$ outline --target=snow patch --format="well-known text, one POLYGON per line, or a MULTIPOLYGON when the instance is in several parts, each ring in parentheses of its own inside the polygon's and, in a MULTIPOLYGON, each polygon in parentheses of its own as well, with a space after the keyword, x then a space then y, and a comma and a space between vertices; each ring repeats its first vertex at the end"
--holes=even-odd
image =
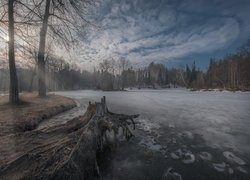
POLYGON ((168 127, 171 128, 175 128, 175 125, 173 124, 169 124, 168 127))
POLYGON ((172 143, 176 144, 177 143, 176 138, 172 138, 172 143))
POLYGON ((233 174, 234 172, 235 171, 231 168, 228 168, 228 172, 229 174, 233 174))
POLYGON ((177 160, 182 158, 181 157, 183 156, 183 153, 181 149, 179 149, 174 152, 170 153, 170 155, 173 159, 177 160))
POLYGON ((224 172, 226 167, 226 166, 225 162, 221 162, 223 163, 213 163, 213 167, 219 172, 224 172))
POLYGON ((173 168, 168 168, 167 172, 165 172, 162 179, 165 180, 182 180, 182 178, 181 174, 177 173, 173 168))
POLYGON ((179 156, 174 153, 170 153, 171 158, 175 160, 181 159, 180 158, 180 156, 179 156))
POLYGON ((139 120, 139 124, 138 129, 140 129, 150 133, 154 132, 158 132, 157 131, 160 127, 158 124, 147 121, 149 120, 143 119, 139 119, 138 122, 139 120))
POLYGON ((242 167, 239 166, 235 168, 237 169, 237 170, 243 173, 247 174, 248 173, 246 169, 242 167))
POLYGON ((195 162, 195 158, 194 154, 193 154, 189 152, 187 153, 185 153, 184 157, 185 158, 181 161, 186 164, 191 164, 195 162))
POLYGON ((239 165, 245 165, 246 164, 245 161, 236 156, 231 152, 227 151, 226 151, 224 152, 223 153, 224 157, 225 157, 230 161, 237 163, 239 165))
POLYGON ((201 152, 199 155, 200 158, 204 160, 210 161, 212 159, 212 155, 210 153, 206 152, 201 152))
POLYGON ((170 153, 170 155, 172 158, 173 159, 177 160, 181 159, 183 163, 187 164, 191 164, 195 162, 195 158, 194 154, 193 154, 189 151, 185 152, 180 149, 177 150, 177 151, 170 153))
POLYGON ((138 143, 141 145, 145 146, 149 149, 153 151, 157 151, 163 153, 165 153, 165 149, 167 148, 160 145, 155 142, 154 138, 150 137, 151 138, 143 139, 138 143))
POLYGON ((121 162, 119 162, 119 165, 121 169, 126 169, 139 167, 143 165, 141 161, 137 160, 138 161, 130 161, 127 159, 121 162))
POLYGON ((180 137, 191 139, 193 139, 194 138, 193 133, 192 133, 188 131, 184 131, 183 133, 180 133, 180 137))

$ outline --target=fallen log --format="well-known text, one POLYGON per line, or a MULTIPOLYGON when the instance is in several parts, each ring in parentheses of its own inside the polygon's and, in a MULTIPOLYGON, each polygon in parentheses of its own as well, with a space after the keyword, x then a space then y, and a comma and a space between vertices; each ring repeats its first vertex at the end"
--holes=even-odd
POLYGON ((128 115, 112 113, 108 110, 105 97, 103 97, 100 102, 93 104, 89 103, 87 110, 84 115, 67 122, 67 123, 56 127, 39 130, 35 130, 28 132, 20 133, 14 136, 17 148, 14 155, 13 154, 9 154, 10 159, 3 164, 0 164, 0 179, 61 179, 59 180, 68 179, 76 180, 81 179, 90 179, 99 174, 99 169, 96 158, 96 153, 102 150, 104 146, 108 141, 107 132, 113 132, 115 137, 121 128, 123 130, 123 134, 128 141, 133 135, 129 126, 132 125, 135 129, 135 123, 133 119, 138 117, 140 115, 128 115))

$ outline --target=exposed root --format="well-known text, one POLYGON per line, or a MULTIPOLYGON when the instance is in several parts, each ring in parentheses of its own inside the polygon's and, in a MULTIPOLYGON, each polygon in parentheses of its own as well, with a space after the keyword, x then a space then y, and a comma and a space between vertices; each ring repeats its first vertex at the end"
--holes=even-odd
MULTIPOLYGON (((100 152, 108 141, 107 132, 113 132, 115 138, 119 132, 119 129, 122 129, 124 137, 128 140, 133 136, 129 126, 132 125, 135 129, 135 123, 133 119, 138 117, 140 115, 130 115, 118 114, 110 112, 107 107, 105 97, 103 97, 100 103, 90 104, 84 116, 73 119, 65 124, 51 128, 45 129, 41 131, 36 130, 19 134, 15 141, 18 145, 18 151, 15 152, 16 157, 14 157, 4 164, 0 164, 0 179, 77 179, 92 179, 93 176, 99 176, 99 168, 96 159, 96 152, 100 152)), ((6 155, 8 153, 6 148, 6 155)), ((14 156, 11 153, 10 156, 14 156)))

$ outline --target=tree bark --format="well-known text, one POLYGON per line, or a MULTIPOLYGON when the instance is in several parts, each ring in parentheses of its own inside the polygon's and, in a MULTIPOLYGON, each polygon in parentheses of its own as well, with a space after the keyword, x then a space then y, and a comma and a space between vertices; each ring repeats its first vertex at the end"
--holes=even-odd
POLYGON ((36 74, 37 63, 36 65, 35 63, 35 66, 31 76, 31 79, 29 88, 29 92, 32 92, 33 90, 33 86, 34 78, 36 74))
POLYGON ((46 84, 45 67, 45 55, 46 37, 48 25, 49 13, 51 0, 46 0, 45 12, 44 14, 42 26, 40 32, 40 38, 38 56, 38 90, 39 96, 43 97, 46 96, 46 84))
POLYGON ((16 72, 15 59, 14 40, 14 0, 9 0, 8 3, 8 10, 9 30, 8 29, 9 37, 9 43, 8 41, 9 51, 8 55, 9 57, 9 65, 10 79, 9 98, 9 102, 13 104, 19 102, 19 96, 18 85, 18 81, 16 72))

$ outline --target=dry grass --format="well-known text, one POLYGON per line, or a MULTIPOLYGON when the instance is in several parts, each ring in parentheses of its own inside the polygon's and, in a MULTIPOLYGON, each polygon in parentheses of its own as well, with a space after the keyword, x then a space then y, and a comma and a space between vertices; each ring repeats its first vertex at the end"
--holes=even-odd
MULTIPOLYGON (((35 130, 16 133, 5 133, 5 135, 0 136, 0 179, 47 179, 45 178, 40 178, 47 173, 52 173, 65 162, 66 162, 74 149, 82 133, 85 126, 94 115, 96 109, 95 105, 90 105, 84 115, 72 119, 65 124, 61 124, 55 127, 52 127, 42 130, 33 129, 35 130)), ((61 104, 65 105, 74 102, 70 99, 59 96, 51 96, 46 99, 42 99, 32 96, 33 98, 28 97, 28 104, 22 105, 19 108, 29 108, 33 109, 33 113, 37 113, 32 104, 36 106, 36 109, 43 109, 51 107, 55 107, 61 104), (40 103, 46 103, 45 107, 40 103)), ((11 107, 15 109, 19 107, 11 107)), ((10 106, 5 104, 4 106, 10 106)), ((4 109, 1 106, 0 109, 4 109)))
POLYGON ((8 103, 8 97, 4 96, 0 97, 0 137, 7 134, 12 134, 18 132, 22 132, 35 129, 38 124, 43 120, 47 118, 51 117, 59 113, 67 110, 77 105, 75 103, 72 99, 66 97, 55 95, 49 95, 45 98, 41 98, 34 94, 23 94, 19 97, 23 102, 18 105, 12 105, 8 103))

